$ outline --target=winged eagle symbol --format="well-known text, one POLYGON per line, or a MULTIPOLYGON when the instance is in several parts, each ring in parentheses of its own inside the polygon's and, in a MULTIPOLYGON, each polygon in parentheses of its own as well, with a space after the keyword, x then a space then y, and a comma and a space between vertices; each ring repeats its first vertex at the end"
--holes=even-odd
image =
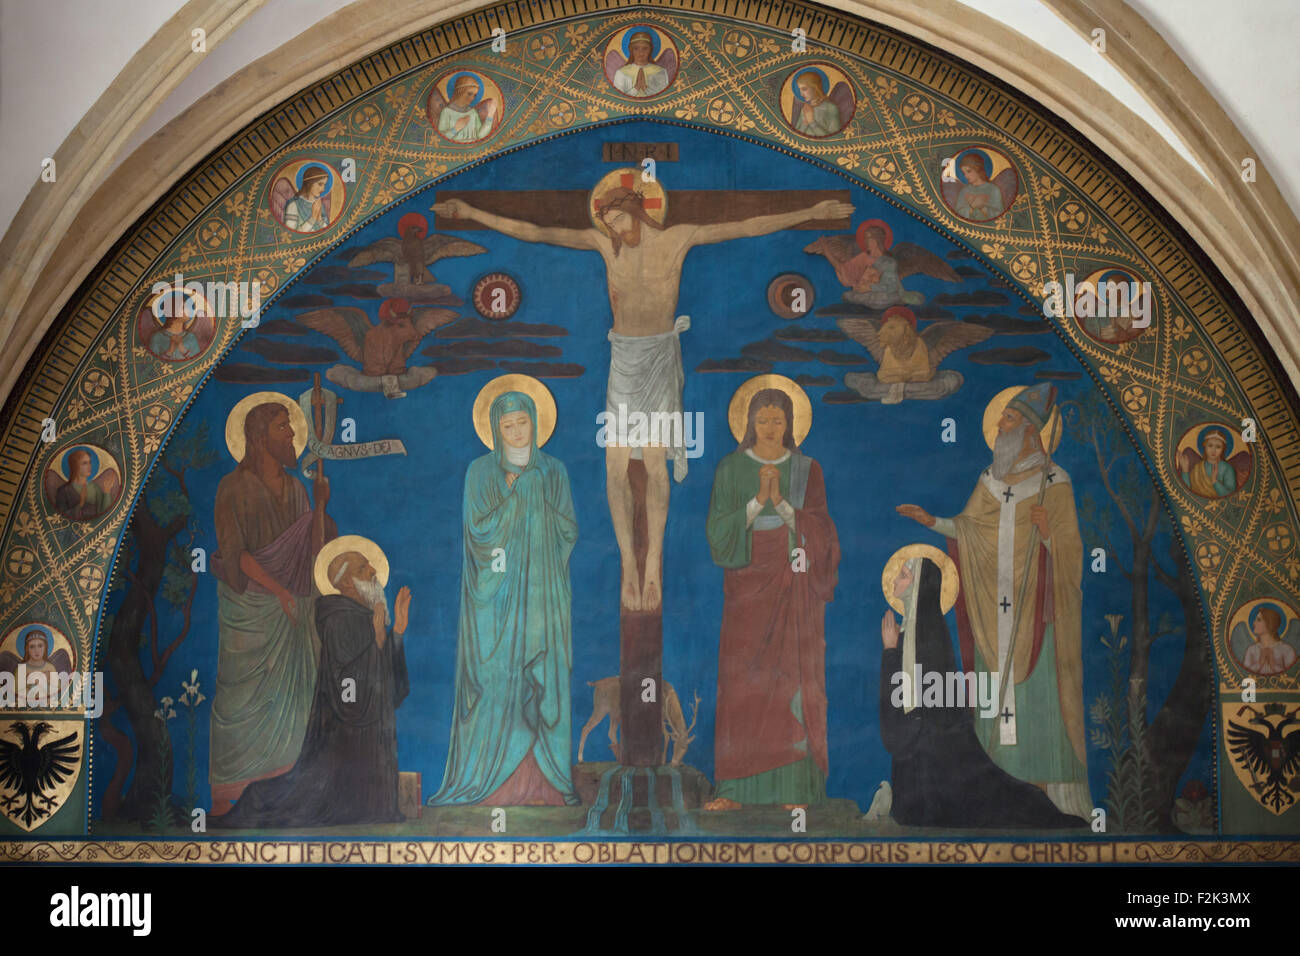
POLYGON ((485 247, 458 237, 436 234, 430 235, 427 218, 417 213, 407 213, 398 222, 399 238, 390 236, 379 240, 359 250, 348 262, 349 267, 360 267, 381 263, 393 266, 393 282, 379 287, 380 295, 402 296, 412 300, 431 301, 450 292, 449 287, 437 284, 428 267, 444 258, 473 256, 487 252, 485 247))
POLYGON ((47 795, 75 771, 80 748, 76 742, 77 731, 43 745, 40 739, 55 728, 50 723, 42 721, 30 726, 24 722, 13 722, 9 728, 21 738, 21 742, 0 739, 0 789, 17 791, 0 798, 0 806, 29 828, 36 819, 50 815, 55 805, 55 800, 47 795))
POLYGON ((1277 812, 1296 801, 1291 791, 1300 790, 1300 731, 1292 729, 1284 734, 1284 728, 1300 723, 1294 715, 1284 715, 1280 721, 1273 723, 1266 719, 1281 712, 1280 706, 1270 706, 1264 715, 1253 716, 1248 723, 1263 726, 1263 732, 1230 720, 1227 732, 1227 747, 1240 766, 1249 771, 1253 781, 1252 786, 1263 803, 1277 812))

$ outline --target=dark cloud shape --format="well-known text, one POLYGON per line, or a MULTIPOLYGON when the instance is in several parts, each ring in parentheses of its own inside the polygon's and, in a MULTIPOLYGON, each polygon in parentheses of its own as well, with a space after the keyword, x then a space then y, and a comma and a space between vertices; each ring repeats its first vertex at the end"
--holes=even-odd
POLYGON ((990 290, 980 290, 975 292, 957 293, 942 293, 934 297, 933 301, 935 305, 952 306, 981 306, 986 307, 1008 305, 1011 300, 1002 293, 990 290))
POLYGON ((380 299, 381 295, 375 286, 357 283, 329 287, 324 291, 329 295, 335 297, 351 297, 361 299, 380 299))
POLYGON ((303 336, 309 334, 310 330, 289 319, 278 318, 261 322, 258 327, 258 331, 264 334, 286 336, 303 336))
POLYGON ((439 375, 460 375, 482 370, 494 369, 497 365, 495 361, 479 358, 447 358, 434 361, 429 364, 438 370, 439 375))
POLYGON ((994 274, 989 277, 989 285, 992 287, 1009 289, 1014 288, 1013 284, 1000 275, 994 274))
POLYGON ((293 365, 337 362, 340 355, 334 350, 329 348, 267 339, 253 338, 242 345, 243 350, 260 356, 270 361, 282 364, 293 365))
POLYGON ((973 315, 963 318, 964 322, 988 328, 999 334, 1041 334, 1051 330, 1043 321, 1019 319, 1003 314, 990 314, 988 315, 973 315))
POLYGON ((731 372, 762 373, 772 371, 773 363, 752 358, 728 358, 726 359, 706 359, 697 366, 696 371, 701 373, 716 372, 731 372))
POLYGON ((440 328, 434 333, 436 338, 493 338, 516 337, 548 337, 568 335, 568 330, 560 326, 549 324, 532 324, 509 321, 499 322, 490 322, 471 316, 456 321, 440 328))
POLYGON ((392 278, 387 272, 383 271, 360 268, 350 268, 343 266, 323 266, 314 269, 298 281, 317 286, 332 283, 367 282, 377 282, 392 278))
POLYGON ((964 265, 959 265, 954 270, 964 278, 977 277, 985 275, 984 271, 976 267, 964 265))
POLYGON ((1043 318, 1043 311, 1041 306, 1029 305, 1022 305, 1018 310, 1018 314, 1039 318, 1043 318))
POLYGON ((500 368, 507 372, 527 375, 537 378, 576 378, 584 374, 586 367, 573 363, 559 363, 504 361, 498 363, 500 368))
POLYGON ((946 253, 946 258, 950 260, 967 259, 973 258, 973 256, 967 249, 956 247, 946 253))
POLYGON ((997 348, 969 353, 968 357, 971 362, 983 365, 1027 366, 1048 360, 1051 356, 1046 352, 1035 347, 1023 346, 1010 348, 997 348))
POLYGON ((843 302, 836 302, 818 309, 813 313, 818 316, 837 317, 870 317, 877 318, 883 315, 883 309, 875 309, 855 303, 843 302))
POLYGON ((837 366, 867 365, 871 360, 865 352, 857 354, 842 352, 830 349, 823 349, 817 353, 817 360, 825 364, 837 366))
POLYGON ((559 357, 562 353, 562 349, 556 346, 543 344, 521 339, 498 341, 488 341, 475 339, 428 346, 422 350, 422 354, 431 358, 478 357, 493 358, 548 358, 559 357))
POLYGON ((795 377, 796 384, 806 387, 828 387, 835 384, 836 380, 833 376, 827 375, 816 375, 800 374, 795 377))
POLYGON ((791 325, 783 327, 774 333, 774 338, 783 341, 823 342, 846 341, 848 337, 838 329, 791 325))
POLYGON ((333 300, 329 297, 321 294, 311 293, 304 293, 291 296, 279 301, 278 305, 287 309, 310 308, 318 308, 329 307, 333 305, 333 300))
POLYGON ((309 380, 310 372, 304 369, 281 369, 243 363, 225 363, 217 367, 213 376, 219 381, 236 384, 267 384, 301 382, 309 380))
POLYGON ((822 397, 822 402, 826 404, 849 404, 866 403, 874 400, 865 397, 857 392, 849 390, 841 390, 825 393, 822 397))
MULTIPOLYGON (((840 302, 823 307, 814 313, 819 316, 834 317, 859 317, 882 318, 886 309, 872 308, 854 303, 840 302)), ((918 320, 928 321, 935 320, 954 320, 954 314, 933 304, 928 303, 918 306, 909 306, 918 320)))
POLYGON ((1035 372, 1034 379, 1054 381, 1071 381, 1081 379, 1084 373, 1077 371, 1055 370, 1040 370, 1035 372))
POLYGON ((805 349, 783 344, 772 339, 767 339, 759 342, 752 343, 742 346, 741 351, 742 355, 746 357, 771 362, 798 362, 813 361, 814 353, 805 349))

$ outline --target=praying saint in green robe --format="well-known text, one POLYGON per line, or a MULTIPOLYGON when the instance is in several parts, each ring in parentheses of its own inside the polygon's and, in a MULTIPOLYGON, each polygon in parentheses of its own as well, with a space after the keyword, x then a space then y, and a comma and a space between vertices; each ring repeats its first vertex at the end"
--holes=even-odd
POLYGON ((532 398, 520 391, 504 391, 490 405, 492 450, 472 462, 466 474, 463 511, 464 544, 453 723, 444 779, 429 806, 484 803, 494 806, 578 804, 571 778, 571 727, 570 704, 571 650, 569 561, 578 533, 568 474, 562 462, 538 449, 538 411, 532 398))
POLYGON ((794 105, 794 123, 799 132, 811 137, 825 137, 833 135, 846 125, 837 102, 827 96, 821 77, 813 72, 805 72, 796 80, 803 102, 794 105))

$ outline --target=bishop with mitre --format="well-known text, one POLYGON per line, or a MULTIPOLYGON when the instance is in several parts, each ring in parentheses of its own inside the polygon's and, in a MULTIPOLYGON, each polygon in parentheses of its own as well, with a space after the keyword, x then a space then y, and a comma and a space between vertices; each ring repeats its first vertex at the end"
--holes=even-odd
POLYGON ((999 712, 993 717, 976 716, 976 734, 996 764, 1012 775, 1041 787, 1062 812, 1089 818, 1093 807, 1087 781, 1085 724, 1082 691, 1081 613, 1082 547, 1070 477, 1048 454, 1061 430, 1054 386, 1044 384, 1006 389, 992 400, 985 413, 985 433, 993 452, 993 463, 981 474, 963 511, 952 518, 937 518, 916 505, 902 504, 896 510, 949 538, 949 551, 959 567, 961 598, 957 606, 958 633, 965 670, 999 673, 999 712))

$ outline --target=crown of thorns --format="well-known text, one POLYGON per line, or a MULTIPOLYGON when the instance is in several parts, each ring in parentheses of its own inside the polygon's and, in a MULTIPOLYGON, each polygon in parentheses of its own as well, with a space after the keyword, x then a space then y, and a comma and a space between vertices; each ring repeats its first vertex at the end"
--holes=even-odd
POLYGON ((597 209, 602 212, 606 209, 625 204, 630 201, 635 202, 639 205, 643 204, 645 197, 645 192, 638 190, 633 190, 627 189, 624 193, 613 198, 609 199, 597 199, 595 204, 597 209))

